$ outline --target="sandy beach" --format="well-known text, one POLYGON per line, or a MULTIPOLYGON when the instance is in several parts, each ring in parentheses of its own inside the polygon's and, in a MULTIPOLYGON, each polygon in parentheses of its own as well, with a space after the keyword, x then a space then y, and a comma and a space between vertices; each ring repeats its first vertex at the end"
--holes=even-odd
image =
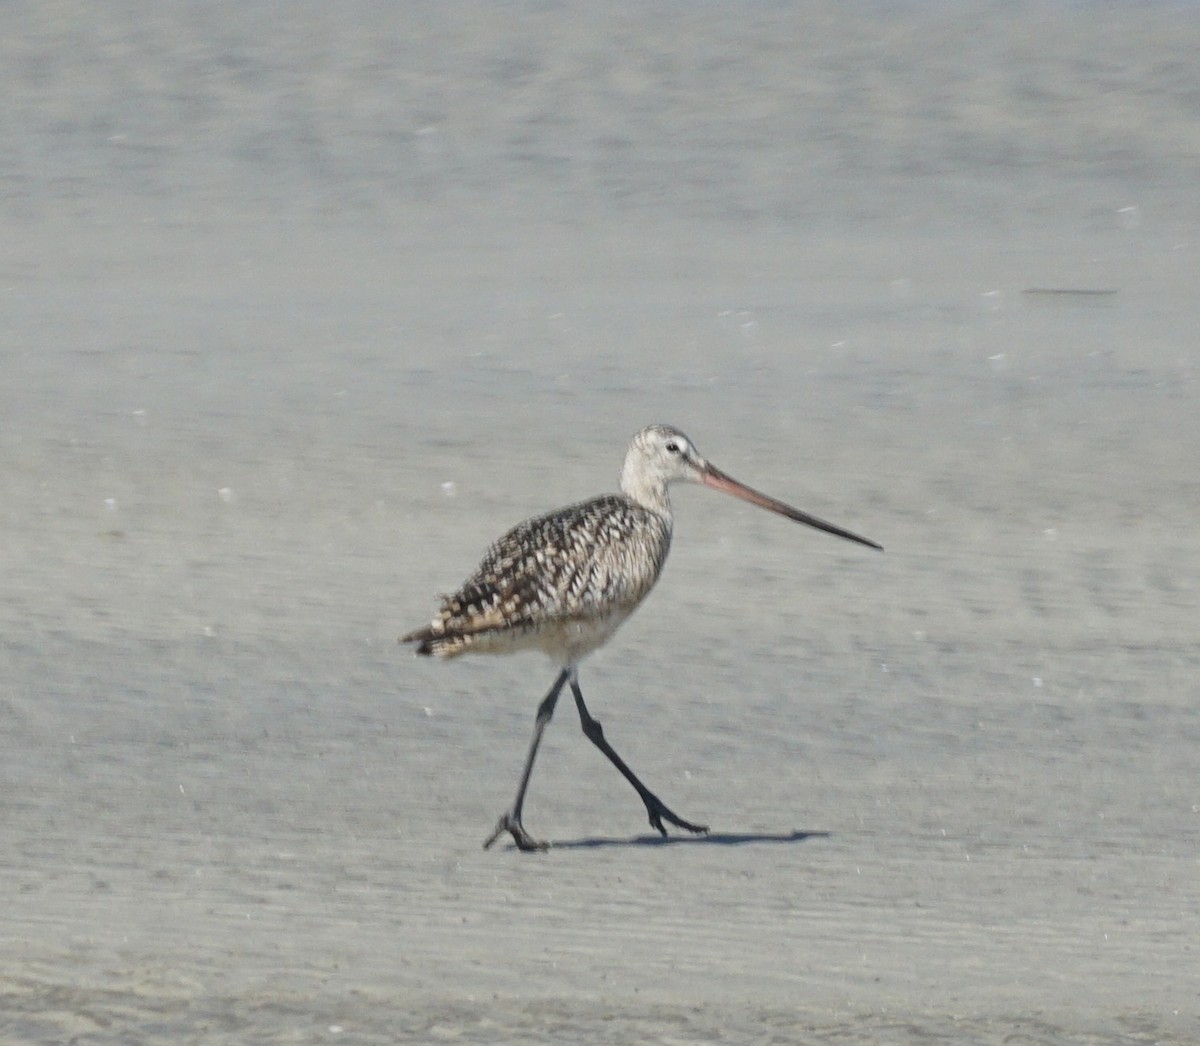
POLYGON ((14 4, 1 43, 0 564, 0 1041, 7 1043, 1195 1043, 1200 1041, 1200 481, 1200 93, 1200 13, 1193 4, 602 4, 140 4, 14 4), (882 556, 692 487, 675 494, 675 543, 663 579, 644 607, 580 672, 584 693, 614 746, 673 809, 713 828, 706 840, 652 835, 637 796, 583 737, 568 701, 548 730, 526 807, 526 825, 555 845, 544 855, 480 846, 513 794, 536 708, 555 670, 534 656, 433 663, 396 646, 475 565, 489 542, 521 518, 614 488, 629 436, 654 420, 679 425, 715 464, 755 487, 883 543, 882 556))

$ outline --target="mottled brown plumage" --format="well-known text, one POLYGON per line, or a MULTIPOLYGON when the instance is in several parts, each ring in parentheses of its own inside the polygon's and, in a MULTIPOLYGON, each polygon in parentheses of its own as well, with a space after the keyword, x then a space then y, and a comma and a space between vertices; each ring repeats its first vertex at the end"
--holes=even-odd
POLYGON ((574 663, 603 643, 649 592, 662 572, 671 540, 671 517, 639 505, 625 495, 605 495, 520 523, 491 546, 477 569, 454 594, 444 597, 439 613, 430 625, 403 637, 402 642, 417 642, 417 653, 449 658, 467 652, 507 653, 525 649, 541 649, 561 664, 574 663))
POLYGON ((877 548, 875 543, 806 514, 740 484, 704 460, 682 432, 669 426, 651 425, 634 436, 622 470, 620 494, 605 495, 527 520, 510 530, 489 549, 475 573, 454 594, 443 598, 440 610, 429 625, 402 636, 400 642, 416 644, 416 653, 450 659, 463 653, 506 653, 535 648, 548 654, 562 670, 541 704, 516 799, 484 846, 507 831, 521 850, 544 849, 546 845, 531 838, 521 824, 523 801, 540 740, 564 685, 570 685, 585 733, 631 783, 644 802, 652 826, 666 836, 663 820, 693 833, 707 832, 707 827, 682 820, 649 791, 609 745, 598 722, 588 712, 577 680, 578 661, 604 644, 649 593, 661 573, 670 546, 672 523, 668 484, 678 481, 698 482, 847 540, 877 548))

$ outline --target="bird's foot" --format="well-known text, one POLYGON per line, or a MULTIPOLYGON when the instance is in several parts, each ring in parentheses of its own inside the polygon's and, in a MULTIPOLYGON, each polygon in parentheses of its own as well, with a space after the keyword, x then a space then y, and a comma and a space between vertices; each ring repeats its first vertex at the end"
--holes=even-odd
POLYGON ((664 819, 673 825, 677 827, 698 835, 706 835, 709 831, 708 826, 695 824, 685 820, 674 813, 654 795, 651 793, 644 797, 650 825, 659 832, 661 836, 666 837, 667 832, 663 824, 664 819))
POLYGON ((483 844, 484 849, 490 848, 497 839, 505 832, 510 833, 518 849, 527 852, 546 851, 550 843, 533 839, 526 831, 519 817, 510 811, 502 815, 498 822, 494 831, 483 844))

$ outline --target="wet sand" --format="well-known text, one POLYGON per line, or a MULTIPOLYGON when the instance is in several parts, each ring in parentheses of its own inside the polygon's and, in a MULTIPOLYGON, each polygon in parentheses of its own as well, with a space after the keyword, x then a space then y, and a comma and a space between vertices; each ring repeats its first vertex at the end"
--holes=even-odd
POLYGON ((1190 5, 801 5, 798 9, 615 4, 593 14, 540 6, 198 5, 159 9, 54 3, 16 7, 1 46, 4 193, 0 701, 0 1040, 16 1043, 750 1042, 1195 1043, 1200 1037, 1200 794, 1197 296, 1200 26, 1190 5), (504 528, 527 515, 613 488, 628 436, 657 419, 679 425, 730 474, 886 545, 880 556, 693 488, 676 494, 676 543, 659 589, 610 646, 582 666, 581 685, 612 743, 671 807, 713 827, 709 839, 652 838, 637 797, 585 740, 568 705, 548 730, 526 809, 527 826, 556 845, 536 856, 480 846, 511 796, 550 665, 532 657, 431 664, 396 647, 504 528))

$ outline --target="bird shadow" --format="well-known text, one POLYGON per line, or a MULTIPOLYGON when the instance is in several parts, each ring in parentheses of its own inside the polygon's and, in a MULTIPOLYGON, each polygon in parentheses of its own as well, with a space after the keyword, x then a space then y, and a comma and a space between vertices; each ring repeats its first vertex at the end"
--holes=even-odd
POLYGON ((712 833, 694 836, 674 836, 646 835, 629 838, 599 837, 588 837, 549 842, 549 849, 595 849, 623 847, 714 846, 737 846, 753 844, 775 844, 800 843, 812 838, 828 838, 830 832, 797 830, 784 833, 712 833))

